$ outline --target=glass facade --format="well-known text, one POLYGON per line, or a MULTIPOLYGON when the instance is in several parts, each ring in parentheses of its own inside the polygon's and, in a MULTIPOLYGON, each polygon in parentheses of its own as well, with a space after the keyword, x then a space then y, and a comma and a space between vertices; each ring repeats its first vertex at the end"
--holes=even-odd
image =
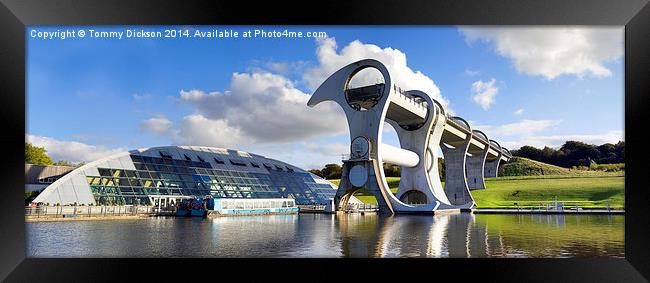
POLYGON ((218 164, 230 163, 241 170, 228 169, 230 170, 215 169, 202 157, 198 156, 198 161, 193 160, 190 156, 185 155, 183 160, 173 159, 170 154, 160 151, 160 158, 130 154, 130 156, 136 170, 98 168, 99 176, 85 176, 97 204, 130 204, 151 205, 151 196, 169 195, 188 196, 202 196, 209 195, 220 198, 293 198, 297 204, 326 204, 328 200, 334 197, 335 191, 329 184, 316 183, 309 173, 297 172, 286 166, 263 164, 269 173, 250 172, 246 167, 255 167, 260 168, 260 164, 253 161, 249 164, 242 160, 236 160, 225 157, 214 157, 214 161, 218 164))

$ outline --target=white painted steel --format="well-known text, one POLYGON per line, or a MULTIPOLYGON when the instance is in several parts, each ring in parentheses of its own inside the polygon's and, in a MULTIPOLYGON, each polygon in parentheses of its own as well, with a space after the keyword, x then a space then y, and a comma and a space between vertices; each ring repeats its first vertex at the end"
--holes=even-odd
POLYGON ((414 152, 386 144, 381 144, 381 150, 383 161, 389 163, 407 167, 415 167, 419 163, 420 159, 418 154, 414 152))
POLYGON ((368 174, 367 170, 364 166, 360 165, 356 165, 351 168, 349 177, 350 181, 350 183, 356 187, 363 187, 366 183, 368 179, 368 174))

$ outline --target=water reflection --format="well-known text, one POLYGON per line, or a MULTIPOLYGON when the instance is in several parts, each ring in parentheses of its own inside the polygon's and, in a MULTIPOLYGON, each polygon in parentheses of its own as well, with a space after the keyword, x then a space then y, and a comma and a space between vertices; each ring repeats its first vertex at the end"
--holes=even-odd
POLYGON ((382 217, 364 216, 356 214, 338 215, 338 223, 341 228, 342 252, 344 257, 469 257, 469 246, 470 226, 474 220, 474 215, 468 214, 429 216, 405 216, 399 215, 391 217, 382 217))
POLYGON ((448 215, 424 216, 399 215, 390 217, 371 215, 349 214, 338 215, 316 214, 226 217, 209 220, 186 218, 155 218, 144 220, 56 222, 27 223, 28 255, 40 257, 435 257, 581 257, 624 256, 624 216, 552 215, 476 215, 464 213, 448 215))
POLYGON ((463 213, 452 215, 375 217, 350 214, 337 216, 338 224, 340 228, 342 244, 342 256, 347 257, 458 257, 463 258, 478 257, 599 257, 603 256, 624 257, 624 216, 546 215, 476 215, 463 213))

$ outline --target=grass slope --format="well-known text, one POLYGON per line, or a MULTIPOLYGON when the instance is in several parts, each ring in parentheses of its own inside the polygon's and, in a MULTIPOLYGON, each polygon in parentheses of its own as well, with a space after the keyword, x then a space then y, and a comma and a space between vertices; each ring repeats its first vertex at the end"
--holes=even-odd
POLYGON ((611 172, 570 169, 557 166, 521 157, 515 157, 509 162, 501 166, 499 172, 499 176, 542 176, 549 175, 554 176, 558 175, 571 176, 610 176, 611 172))

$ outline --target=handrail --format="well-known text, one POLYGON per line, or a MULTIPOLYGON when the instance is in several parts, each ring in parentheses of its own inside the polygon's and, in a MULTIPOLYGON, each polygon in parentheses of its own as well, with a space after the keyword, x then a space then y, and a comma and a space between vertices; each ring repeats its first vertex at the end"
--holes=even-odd
POLYGON ((472 133, 477 137, 483 141, 489 144, 489 139, 486 134, 479 130, 472 130, 472 133), (478 133, 478 135, 475 134, 478 133))
POLYGON ((450 117, 450 120, 455 123, 461 126, 466 129, 471 131, 472 130, 471 127, 468 122, 464 119, 458 116, 454 116, 450 117), (464 126, 457 122, 458 121, 460 121, 464 123, 466 125, 464 126))
POLYGON ((500 152, 502 148, 499 143, 493 140, 489 140, 492 145, 492 143, 495 144, 498 148, 500 152))

